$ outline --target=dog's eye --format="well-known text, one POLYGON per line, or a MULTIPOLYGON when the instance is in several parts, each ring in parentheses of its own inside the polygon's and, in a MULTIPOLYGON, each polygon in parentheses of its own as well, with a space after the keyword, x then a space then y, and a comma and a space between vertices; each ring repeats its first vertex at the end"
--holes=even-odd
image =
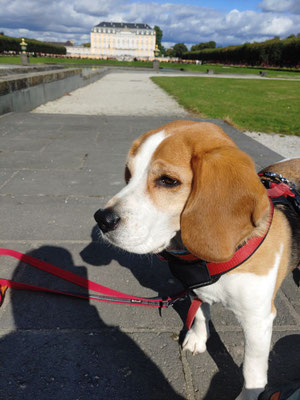
POLYGON ((167 175, 163 175, 156 180, 156 184, 159 186, 170 187, 175 187, 180 185, 182 183, 177 179, 173 178, 167 175))

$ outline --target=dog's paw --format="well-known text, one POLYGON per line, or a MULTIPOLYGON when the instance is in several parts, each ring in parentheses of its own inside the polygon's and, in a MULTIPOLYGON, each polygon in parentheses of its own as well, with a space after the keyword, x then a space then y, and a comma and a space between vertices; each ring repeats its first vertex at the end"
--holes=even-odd
POLYGON ((206 351, 206 345, 207 337, 208 336, 197 333, 192 329, 190 329, 187 333, 184 340, 183 345, 183 350, 186 351, 191 351, 193 354, 202 353, 206 351))

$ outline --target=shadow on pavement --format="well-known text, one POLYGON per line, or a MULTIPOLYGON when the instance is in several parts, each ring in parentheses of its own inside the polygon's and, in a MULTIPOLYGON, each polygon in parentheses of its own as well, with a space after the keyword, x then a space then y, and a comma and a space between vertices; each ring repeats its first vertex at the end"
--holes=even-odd
MULTIPOLYGON (((105 325, 94 306, 87 301, 46 294, 40 294, 15 290, 11 292, 11 303, 12 311, 2 317, 9 319, 13 312, 15 331, 3 337, 0 341, 0 400, 33 399, 45 400, 52 399, 84 400, 101 399, 146 399, 157 399, 184 400, 176 393, 160 370, 145 354, 131 338, 115 327, 105 325)), ((71 254, 65 248, 50 246, 44 246, 27 254, 87 277, 86 267, 74 265, 71 254)), ((16 268, 13 279, 25 281, 32 284, 42 284, 61 290, 72 290, 72 285, 39 271, 20 262, 16 268)))
POLYGON ((269 386, 273 386, 279 384, 284 384, 298 380, 300 386, 300 334, 293 334, 291 335, 285 336, 277 340, 270 353, 269 362, 269 386))
MULTIPOLYGON (((184 290, 183 286, 173 277, 169 270, 167 263, 160 261, 157 256, 146 255, 146 256, 131 254, 106 243, 99 238, 99 230, 96 225, 91 232, 91 243, 81 251, 80 255, 85 262, 91 265, 98 267, 108 265, 113 260, 117 261, 120 265, 130 270, 132 274, 142 287, 149 288, 156 292, 158 297, 168 297, 179 293, 184 290)), ((189 305, 189 301, 182 301, 175 303, 174 308, 181 318, 184 325, 189 305)), ((137 295, 135 292, 129 294, 137 295)))
MULTIPOLYGON (((219 370, 213 377, 208 390, 203 400, 234 400, 242 390, 243 382, 242 366, 238 367, 217 333, 212 324, 210 326, 211 331, 211 335, 207 343, 207 349, 210 355, 216 364, 219 370)), ((281 384, 286 384, 297 381, 300 386, 300 335, 296 334, 286 336, 277 340, 272 349, 269 356, 268 387, 275 387, 281 384)))

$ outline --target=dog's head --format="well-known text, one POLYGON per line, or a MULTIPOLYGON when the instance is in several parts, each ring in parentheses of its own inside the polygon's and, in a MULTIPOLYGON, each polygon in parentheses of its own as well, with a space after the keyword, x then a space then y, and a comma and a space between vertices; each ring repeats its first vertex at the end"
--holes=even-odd
POLYGON ((269 204, 265 189, 256 174, 253 162, 248 155, 239 150, 232 140, 216 125, 203 122, 177 121, 168 124, 159 129, 145 133, 134 142, 128 154, 125 172, 126 186, 107 203, 106 208, 97 211, 95 217, 105 239, 117 246, 130 252, 142 254, 159 252, 168 247, 178 232, 185 247, 193 254, 208 261, 223 261, 232 257, 237 246, 251 234, 268 214, 269 204))

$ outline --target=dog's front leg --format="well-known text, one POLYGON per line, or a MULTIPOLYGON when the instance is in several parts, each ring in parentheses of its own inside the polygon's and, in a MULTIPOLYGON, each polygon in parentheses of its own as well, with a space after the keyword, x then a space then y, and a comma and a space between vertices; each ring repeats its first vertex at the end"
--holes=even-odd
POLYGON ((267 316, 261 317, 257 315, 250 316, 248 315, 240 321, 243 328, 245 339, 245 350, 243 366, 244 386, 242 393, 238 396, 237 400, 256 400, 258 396, 264 389, 267 382, 268 359, 270 348, 273 322, 275 315, 271 313, 267 316))
POLYGON ((206 350, 206 342, 209 336, 210 307, 208 303, 203 303, 197 311, 192 328, 188 331, 184 340, 183 345, 183 350, 190 350, 193 354, 205 352, 206 350))

